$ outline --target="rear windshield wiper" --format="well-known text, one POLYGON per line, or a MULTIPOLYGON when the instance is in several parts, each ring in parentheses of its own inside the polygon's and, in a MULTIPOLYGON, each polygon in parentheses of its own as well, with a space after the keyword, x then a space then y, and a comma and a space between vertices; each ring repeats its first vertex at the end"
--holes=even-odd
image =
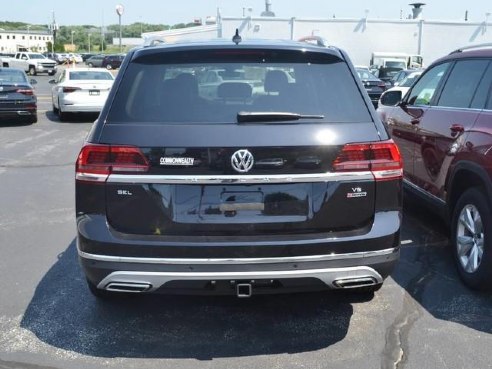
POLYGON ((293 120, 308 119, 323 119, 325 115, 314 115, 302 114, 290 112, 252 112, 242 111, 237 113, 237 122, 277 122, 293 120))

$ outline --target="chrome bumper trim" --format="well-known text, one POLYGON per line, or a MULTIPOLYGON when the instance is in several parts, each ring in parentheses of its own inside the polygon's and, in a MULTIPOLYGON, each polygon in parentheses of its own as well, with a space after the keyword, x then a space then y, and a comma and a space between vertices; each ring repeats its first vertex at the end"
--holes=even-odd
POLYGON ((313 262, 352 259, 359 259, 384 256, 393 254, 399 252, 399 248, 390 248, 381 250, 374 251, 339 254, 315 255, 304 256, 284 257, 254 258, 152 258, 130 257, 113 256, 103 255, 91 254, 78 250, 78 253, 81 258, 98 261, 107 262, 136 263, 149 264, 189 265, 206 264, 262 264, 269 263, 273 264, 278 263, 313 262))
POLYGON ((135 183, 158 184, 226 184, 245 183, 249 184, 268 183, 313 183, 317 182, 374 180, 373 173, 366 171, 359 172, 343 173, 344 172, 332 173, 302 174, 261 175, 155 175, 111 174, 108 178, 107 183, 135 183))
POLYGON ((101 281, 97 287, 103 290, 112 283, 147 284, 151 286, 146 292, 152 292, 172 281, 195 280, 203 280, 207 281, 226 280, 234 281, 241 280, 249 280, 268 279, 272 280, 300 278, 315 278, 323 282, 327 287, 334 288, 339 288, 334 282, 340 280, 351 280, 361 278, 373 278, 376 284, 384 282, 382 276, 372 268, 364 266, 358 267, 330 268, 319 269, 276 271, 226 272, 151 272, 129 271, 117 271, 110 274, 101 281))
POLYGON ((76 180, 82 181, 99 182, 104 183, 109 175, 103 174, 83 173, 76 173, 76 180))

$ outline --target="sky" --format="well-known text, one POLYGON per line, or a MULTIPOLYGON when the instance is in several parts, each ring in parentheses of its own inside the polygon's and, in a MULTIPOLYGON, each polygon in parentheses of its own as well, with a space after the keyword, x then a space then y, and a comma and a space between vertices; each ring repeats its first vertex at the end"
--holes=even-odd
MULTIPOLYGON (((196 18, 204 19, 208 16, 215 16, 219 7, 223 16, 242 16, 244 10, 247 15, 258 16, 265 8, 265 0, 96 0, 0 0, 0 21, 18 21, 36 24, 50 24, 54 12, 58 25, 75 25, 90 24, 98 26, 118 23, 118 17, 115 11, 116 4, 122 4, 125 10, 121 20, 124 25, 139 22, 158 24, 190 23, 196 18), (251 13, 247 8, 252 8, 251 13)), ((301 0, 271 0, 273 10, 277 17, 288 18, 292 17, 305 18, 363 18, 368 10, 368 18, 399 19, 402 13, 404 18, 411 13, 410 1, 390 0, 301 0)), ((492 0, 482 0, 455 1, 449 0, 423 0, 426 4, 423 13, 426 19, 464 20, 465 13, 468 9, 468 20, 483 22, 487 13, 492 13, 492 0)))

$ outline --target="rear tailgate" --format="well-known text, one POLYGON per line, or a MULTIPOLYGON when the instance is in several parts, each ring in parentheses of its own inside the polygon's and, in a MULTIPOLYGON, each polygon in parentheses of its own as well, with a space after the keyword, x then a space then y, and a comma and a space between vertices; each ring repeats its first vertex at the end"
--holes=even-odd
POLYGON ((110 174, 106 184, 106 212, 109 225, 117 231, 131 234, 194 235, 281 234, 312 233, 336 231, 352 231, 368 228, 374 216, 375 182, 373 175, 367 171, 353 173, 333 172, 333 165, 349 136, 355 142, 380 139, 373 124, 304 124, 238 126, 234 125, 191 126, 175 125, 106 125, 101 141, 106 143, 122 144, 122 134, 126 137, 124 144, 139 147, 151 166, 147 173, 126 173, 110 174), (233 170, 232 156, 239 150, 248 150, 254 158, 253 168, 245 174, 233 170), (194 145, 190 148, 189 133, 193 131, 194 145), (280 129, 286 134, 278 135, 280 129))

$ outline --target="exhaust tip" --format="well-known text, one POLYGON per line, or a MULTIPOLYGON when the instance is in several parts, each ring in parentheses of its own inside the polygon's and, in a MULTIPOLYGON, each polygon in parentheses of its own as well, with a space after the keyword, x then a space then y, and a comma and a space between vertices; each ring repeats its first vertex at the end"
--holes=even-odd
POLYGON ((118 282, 112 282, 107 285, 106 284, 105 290, 115 292, 136 293, 140 293, 145 292, 151 289, 152 285, 149 283, 138 283, 118 282))
POLYGON ((358 288, 363 287, 372 286, 377 284, 377 280, 373 277, 368 276, 368 277, 346 278, 342 279, 338 279, 333 282, 333 285, 337 288, 347 289, 354 288, 358 288))

